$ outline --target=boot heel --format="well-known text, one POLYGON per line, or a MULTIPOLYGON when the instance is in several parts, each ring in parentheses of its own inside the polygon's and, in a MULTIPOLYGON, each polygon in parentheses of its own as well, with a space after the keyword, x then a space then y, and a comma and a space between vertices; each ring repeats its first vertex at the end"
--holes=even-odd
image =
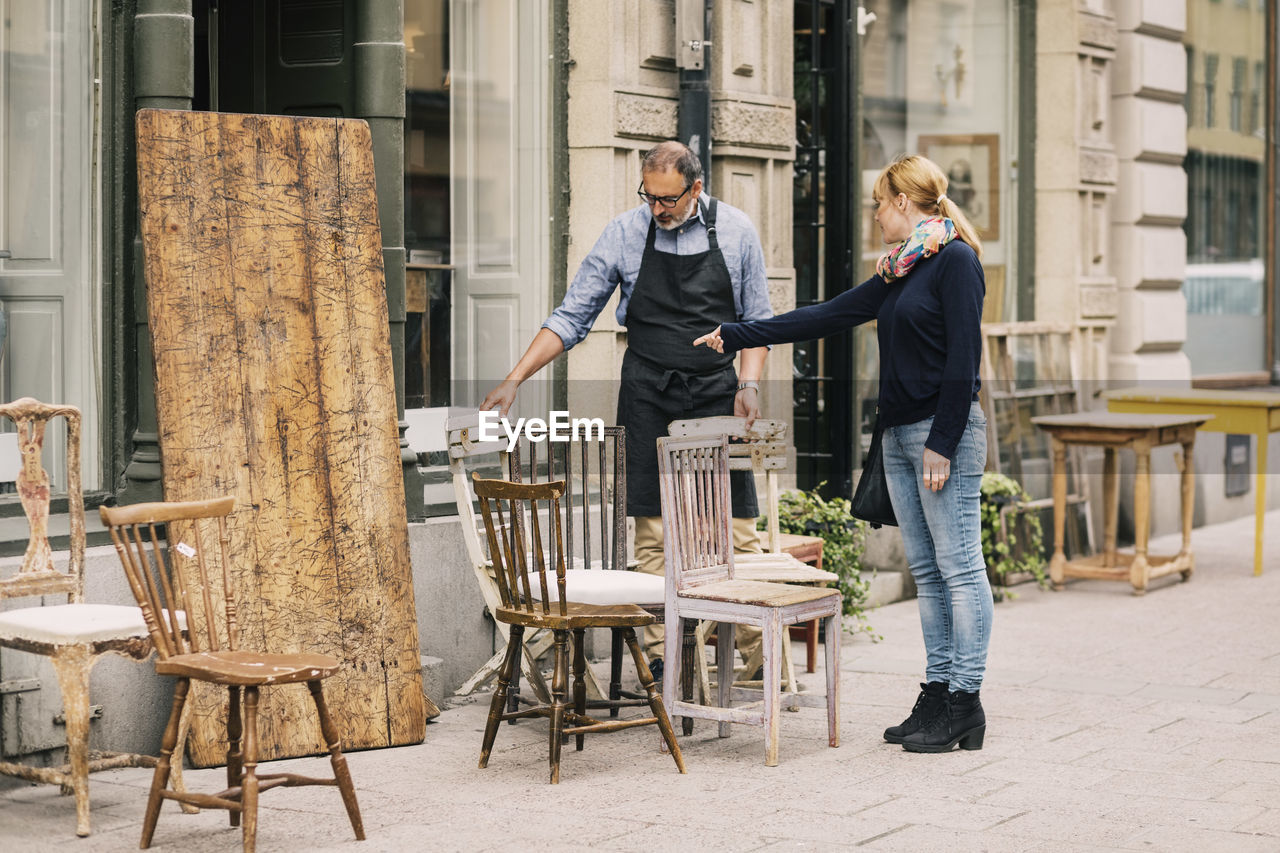
POLYGON ((985 724, 970 732, 960 739, 959 744, 960 748, 966 750, 982 750, 985 733, 985 724))

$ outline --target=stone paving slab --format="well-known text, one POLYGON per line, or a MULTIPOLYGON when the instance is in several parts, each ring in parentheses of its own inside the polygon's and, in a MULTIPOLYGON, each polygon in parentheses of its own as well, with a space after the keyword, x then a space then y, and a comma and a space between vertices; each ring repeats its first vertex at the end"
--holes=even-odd
MULTIPOLYGON (((841 748, 827 747, 825 716, 818 708, 783 714, 780 767, 766 768, 761 730, 739 726, 724 740, 703 720, 681 744, 690 773, 680 776, 651 728, 589 737, 584 752, 564 749, 561 785, 547 785, 546 728, 540 720, 502 726, 487 770, 476 768, 488 697, 459 700, 428 727, 423 745, 349 754, 370 840, 356 844, 334 789, 275 789, 261 798, 259 849, 266 851, 696 850, 1051 851, 1280 851, 1280 525, 1280 513, 1270 514, 1265 575, 1252 577, 1252 518, 1195 530, 1198 570, 1188 583, 1162 578, 1141 598, 1120 582, 1074 581, 1058 594, 1023 585, 1016 600, 998 603, 988 677, 982 693, 990 724, 982 751, 917 756, 881 741, 881 731, 907 714, 921 678, 923 649, 914 601, 886 605, 869 618, 882 643, 858 634, 842 647, 841 748)), ((131 769, 96 774, 92 781, 94 836, 74 838, 74 803, 53 788, 0 779, 0 850, 113 852, 136 849, 150 771, 131 769)), ((240 837, 220 811, 188 816, 166 803, 153 849, 189 852, 239 850, 240 837)), ((200 791, 223 787, 224 771, 187 771, 187 786, 200 791)), ((269 766, 314 774, 327 771, 325 759, 296 759, 269 766)), ((815 693, 823 690, 822 670, 802 679, 815 693)), ((1155 552, 1177 549, 1172 537, 1151 543, 1155 552)))

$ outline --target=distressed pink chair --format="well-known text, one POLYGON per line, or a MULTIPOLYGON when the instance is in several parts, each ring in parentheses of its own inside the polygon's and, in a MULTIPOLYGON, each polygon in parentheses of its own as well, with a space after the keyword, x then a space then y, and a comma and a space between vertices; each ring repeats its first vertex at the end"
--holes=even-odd
MULTIPOLYGON (((56 767, 38 767, 18 762, 0 761, 0 773, 42 783, 57 784, 75 793, 78 836, 90 835, 89 772, 104 769, 155 765, 154 758, 130 753, 90 752, 89 673, 99 657, 110 652, 144 661, 154 649, 139 607, 84 603, 85 528, 80 470, 80 411, 72 406, 47 405, 29 397, 0 406, 0 415, 16 424, 21 465, 15 484, 30 527, 29 543, 17 574, 0 580, 0 603, 19 598, 66 595, 66 603, 44 606, 40 604, 0 611, 0 645, 50 658, 61 689, 66 731, 67 764, 56 767), (52 484, 41 458, 48 424, 60 416, 65 422, 68 513, 70 521, 70 543, 65 571, 57 568, 48 536, 52 484)), ((175 788, 181 789, 180 775, 174 778, 175 788)))

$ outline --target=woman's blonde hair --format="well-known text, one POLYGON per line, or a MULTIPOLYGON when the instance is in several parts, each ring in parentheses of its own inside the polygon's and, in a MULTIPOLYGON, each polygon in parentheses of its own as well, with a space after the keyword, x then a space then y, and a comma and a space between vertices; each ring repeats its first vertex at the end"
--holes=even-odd
POLYGON ((883 169, 875 181, 873 192, 875 197, 885 200, 892 199, 901 193, 928 215, 939 215, 953 220, 957 236, 971 247, 980 259, 982 252, 982 246, 975 229, 961 210, 946 194, 949 179, 937 164, 925 157, 913 154, 899 156, 883 169))

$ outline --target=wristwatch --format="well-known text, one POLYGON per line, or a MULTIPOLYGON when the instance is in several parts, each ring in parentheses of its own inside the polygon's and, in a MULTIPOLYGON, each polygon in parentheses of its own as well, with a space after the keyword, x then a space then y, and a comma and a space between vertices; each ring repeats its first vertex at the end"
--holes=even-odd
POLYGON ((748 388, 759 391, 759 382, 754 380, 748 380, 737 383, 736 391, 741 391, 748 388))

